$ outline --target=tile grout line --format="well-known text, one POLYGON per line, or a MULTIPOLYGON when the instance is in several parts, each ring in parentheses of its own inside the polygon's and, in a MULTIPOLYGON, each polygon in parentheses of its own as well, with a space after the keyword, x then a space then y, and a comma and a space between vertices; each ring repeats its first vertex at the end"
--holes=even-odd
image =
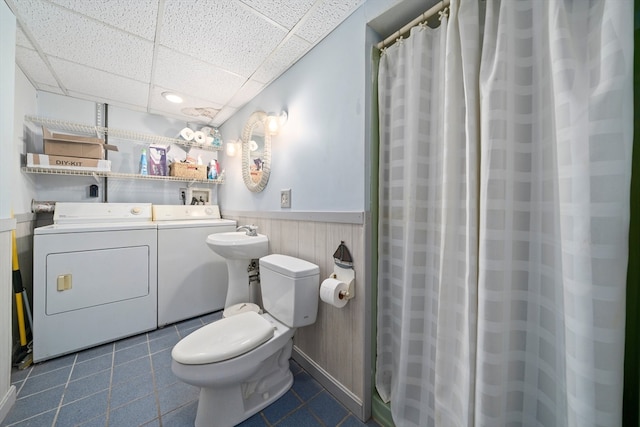
MULTIPOLYGON (((18 398, 20 392, 25 385, 27 380, 32 378, 31 376, 34 366, 32 365, 29 370, 25 377, 22 381, 19 390, 16 386, 16 397, 17 397, 16 401, 19 399, 25 399, 29 397, 33 395, 30 395, 26 397, 18 398)), ((8 427, 17 426, 26 421, 30 419, 35 418, 49 411, 45 411, 31 416, 17 421, 7 426, 8 427)))
POLYGON ((157 419, 160 427, 163 425, 162 421, 160 404, 155 371, 152 354, 150 340, 148 334, 146 334, 147 340, 146 339, 149 360, 150 360, 151 369, 151 373, 153 388, 153 392, 156 405, 157 415, 158 415, 157 419))
POLYGON ((22 384, 21 384, 19 389, 16 390, 16 396, 19 396, 22 390, 26 383, 27 379, 30 379, 34 368, 33 364, 29 369, 29 371, 25 377, 22 381, 22 384))
POLYGON ((339 421, 336 425, 336 427, 339 427, 345 424, 347 420, 348 419, 350 418, 352 414, 348 411, 347 410, 347 414, 343 417, 343 419, 339 421))
POLYGON ((64 398, 70 382, 76 363, 77 363, 78 353, 76 353, 74 357, 73 363, 71 364, 71 368, 66 382, 55 414, 52 423, 52 427, 55 427, 57 422, 60 411, 63 405, 64 398))
POLYGON ((109 425, 110 412, 111 406, 111 398, 113 382, 113 378, 115 370, 116 343, 115 342, 112 344, 111 355, 112 357, 110 377, 109 380, 109 387, 107 395, 107 405, 105 417, 105 426, 109 425))

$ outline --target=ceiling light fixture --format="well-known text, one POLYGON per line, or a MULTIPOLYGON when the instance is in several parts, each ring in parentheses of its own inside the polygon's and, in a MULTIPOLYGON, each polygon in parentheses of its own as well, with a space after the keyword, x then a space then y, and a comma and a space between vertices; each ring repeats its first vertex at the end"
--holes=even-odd
POLYGON ((175 103, 181 103, 183 102, 183 98, 176 94, 171 92, 163 92, 162 95, 164 98, 170 102, 175 103))

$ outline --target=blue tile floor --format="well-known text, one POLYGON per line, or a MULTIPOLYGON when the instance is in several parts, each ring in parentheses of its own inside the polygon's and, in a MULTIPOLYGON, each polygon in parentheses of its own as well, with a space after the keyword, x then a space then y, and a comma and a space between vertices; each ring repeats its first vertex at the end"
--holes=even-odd
MULTIPOLYGON (((17 401, 0 426, 59 427, 79 426, 86 427, 102 426, 127 427, 134 426, 169 427, 194 426, 199 389, 181 382, 171 372, 171 348, 183 337, 198 328, 221 317, 218 312, 111 343, 35 364, 24 370, 12 370, 12 382, 17 388, 17 401)), ((292 427, 333 426, 348 427, 361 426, 378 427, 374 421, 363 423, 342 405, 293 360, 290 360, 295 382, 291 389, 276 402, 242 423, 241 426, 265 426, 292 427)))

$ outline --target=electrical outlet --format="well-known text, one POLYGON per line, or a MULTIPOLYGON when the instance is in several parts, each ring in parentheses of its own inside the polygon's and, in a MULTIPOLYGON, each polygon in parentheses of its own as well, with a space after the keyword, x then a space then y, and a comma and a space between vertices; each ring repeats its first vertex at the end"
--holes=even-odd
POLYGON ((281 194, 280 199, 281 208, 291 208, 291 189, 284 189, 286 190, 281 190, 281 194))

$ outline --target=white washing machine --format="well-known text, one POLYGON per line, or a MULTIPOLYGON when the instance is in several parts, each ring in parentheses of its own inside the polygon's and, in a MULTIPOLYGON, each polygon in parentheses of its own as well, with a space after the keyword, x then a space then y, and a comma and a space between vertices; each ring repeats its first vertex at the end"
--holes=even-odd
POLYGON ((152 219, 152 204, 116 203, 56 203, 53 225, 36 228, 34 232, 33 323, 33 357, 36 362, 157 328, 157 231, 152 219))
POLYGON ((228 282, 228 275, 226 261, 210 249, 206 244, 206 237, 211 234, 236 230, 236 221, 222 219, 217 205, 153 205, 153 218, 157 225, 158 255, 158 327, 182 320, 198 316, 224 308, 228 282))

